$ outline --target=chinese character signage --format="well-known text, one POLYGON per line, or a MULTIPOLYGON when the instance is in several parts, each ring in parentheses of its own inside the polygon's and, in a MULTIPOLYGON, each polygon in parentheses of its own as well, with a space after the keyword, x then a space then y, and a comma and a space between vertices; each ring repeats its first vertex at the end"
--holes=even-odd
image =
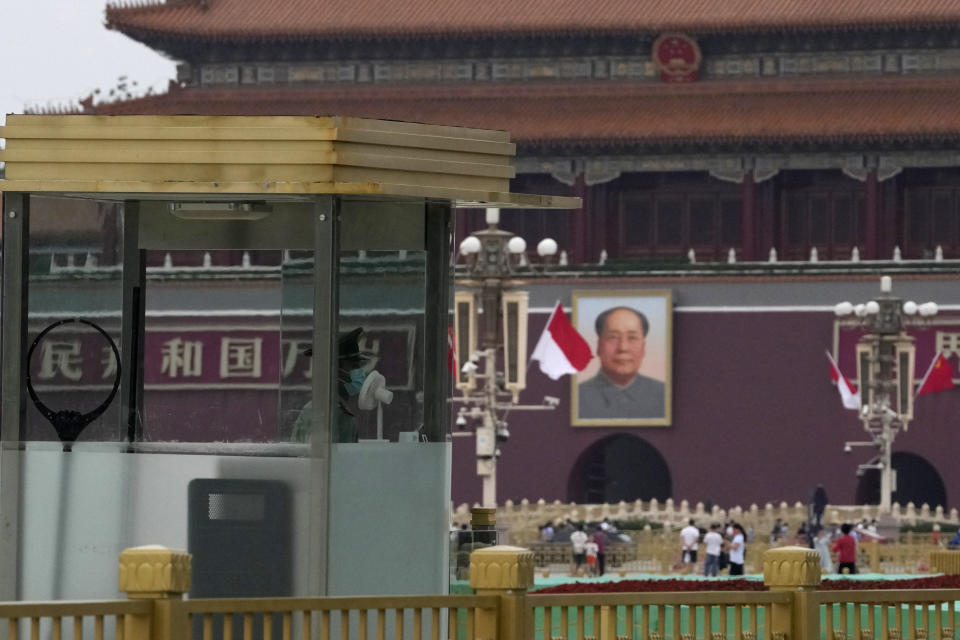
MULTIPOLYGON (((144 349, 144 385, 146 390, 270 389, 279 387, 309 389, 313 362, 302 353, 312 344, 309 328, 301 328, 281 333, 277 327, 265 323, 261 326, 244 322, 209 324, 155 321, 146 331, 144 349)), ((112 350, 99 335, 89 330, 71 327, 52 332, 41 343, 31 362, 31 373, 38 389, 73 390, 107 388, 112 384, 117 366, 112 350)), ((410 390, 414 387, 413 370, 414 325, 401 323, 395 325, 369 326, 361 350, 372 355, 375 366, 386 376, 391 389, 410 390)), ((115 326, 106 328, 119 344, 119 329, 115 326)), ((43 327, 39 322, 34 333, 43 327)))

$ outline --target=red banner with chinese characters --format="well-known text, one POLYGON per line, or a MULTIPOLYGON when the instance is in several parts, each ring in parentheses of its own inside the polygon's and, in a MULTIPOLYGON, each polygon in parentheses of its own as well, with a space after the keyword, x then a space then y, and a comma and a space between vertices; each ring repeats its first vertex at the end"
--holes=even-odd
MULTIPOLYGON (((187 391, 222 388, 309 388, 314 362, 302 354, 312 343, 310 329, 303 328, 281 331, 277 325, 236 318, 218 321, 165 318, 148 324, 144 340, 144 387, 149 390, 175 389, 187 391)), ((29 366, 36 389, 59 390, 110 389, 116 372, 116 363, 111 349, 100 334, 80 324, 66 324, 48 334, 34 352, 29 366)), ((406 390, 414 388, 412 356, 416 329, 414 323, 370 324, 360 346, 373 360, 372 365, 385 375, 391 388, 406 390)), ((104 325, 106 329, 119 345, 119 331, 116 326, 104 325)), ((46 325, 36 323, 31 339, 46 325)))

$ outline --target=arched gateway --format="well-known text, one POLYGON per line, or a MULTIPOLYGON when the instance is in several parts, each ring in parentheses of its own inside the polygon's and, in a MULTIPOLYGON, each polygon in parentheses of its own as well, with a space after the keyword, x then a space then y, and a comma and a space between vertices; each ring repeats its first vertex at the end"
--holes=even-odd
MULTIPOLYGON (((892 463, 896 473, 896 488, 892 496, 892 501, 904 505, 911 501, 918 507, 925 503, 932 508, 938 506, 947 507, 947 497, 944 483, 941 476, 934 466, 924 458, 916 454, 904 452, 892 453, 892 463)), ((868 470, 858 481, 855 500, 859 504, 879 504, 880 475, 878 470, 868 470)))
POLYGON ((578 457, 571 470, 568 482, 568 501, 579 503, 612 503, 621 501, 648 500, 654 497, 661 501, 671 497, 672 487, 670 471, 666 461, 657 449, 641 438, 625 434, 618 434, 601 439, 590 446, 578 457))

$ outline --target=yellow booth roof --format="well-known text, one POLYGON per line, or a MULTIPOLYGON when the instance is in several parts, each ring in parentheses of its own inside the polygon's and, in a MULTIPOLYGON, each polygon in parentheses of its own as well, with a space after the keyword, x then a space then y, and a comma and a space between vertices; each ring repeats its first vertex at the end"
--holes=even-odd
POLYGON ((368 195, 446 199, 461 207, 479 206, 568 209, 581 207, 580 198, 509 193, 509 180, 516 174, 510 163, 516 151, 508 132, 344 117, 265 116, 136 116, 8 115, 0 136, 6 139, 6 150, 0 150, 0 160, 6 162, 6 180, 0 180, 0 191, 51 192, 81 196, 142 198, 159 195, 188 194, 207 196, 255 195, 273 198, 317 194, 368 195))

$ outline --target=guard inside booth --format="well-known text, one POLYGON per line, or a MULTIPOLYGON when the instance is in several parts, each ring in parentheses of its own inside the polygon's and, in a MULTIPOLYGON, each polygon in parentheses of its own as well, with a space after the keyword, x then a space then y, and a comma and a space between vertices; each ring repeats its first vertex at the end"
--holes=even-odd
MULTIPOLYGON (((450 449, 446 405, 446 336, 451 205, 484 194, 479 204, 571 206, 571 202, 505 193, 512 146, 503 133, 331 118, 203 118, 10 116, 0 134, 7 139, 3 189, 2 396, 0 426, 0 568, 0 600, 109 598, 115 596, 115 555, 125 547, 149 544, 188 548, 191 512, 207 524, 247 526, 271 519, 289 552, 288 575, 270 595, 442 593, 446 587, 450 449), (189 486, 197 480, 273 483, 287 497, 269 500, 205 488, 200 510, 188 509, 189 486), (298 165, 288 139, 302 147, 336 145, 336 136, 353 137, 338 158, 356 154, 350 165, 298 165), (474 145, 473 162, 430 161, 431 147, 467 148, 474 145), (402 576, 381 571, 399 546, 416 559, 402 576), (356 419, 347 429, 337 424, 342 406, 356 419), (289 508, 279 517, 265 507, 285 500, 289 508), (477 158, 485 153, 490 165, 474 176, 477 158), (399 164, 389 153, 418 156, 399 164)), ((257 548, 232 555, 232 571, 252 571, 257 565, 257 548)))
MULTIPOLYGON (((364 367, 368 357, 360 351, 359 340, 364 334, 361 326, 339 337, 337 348, 337 368, 338 398, 334 432, 334 441, 339 442, 358 442, 358 427, 356 415, 348 405, 348 398, 359 396, 368 375, 364 367)), ((292 434, 293 441, 308 442, 312 434, 312 402, 308 402, 299 413, 293 427, 292 434)), ((312 357, 312 349, 308 348, 302 353, 306 358, 312 357)), ((388 402, 393 400, 391 392, 388 402)))

